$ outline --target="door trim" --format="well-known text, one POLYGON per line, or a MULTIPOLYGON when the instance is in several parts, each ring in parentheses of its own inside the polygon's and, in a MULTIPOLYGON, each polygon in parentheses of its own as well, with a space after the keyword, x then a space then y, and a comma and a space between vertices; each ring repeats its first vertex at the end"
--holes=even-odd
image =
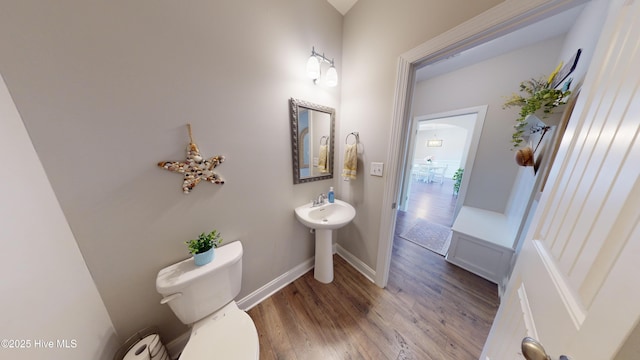
MULTIPOLYGON (((472 114, 476 114, 476 119, 470 133, 466 136, 470 139, 469 146, 465 155, 465 163, 461 165, 465 172, 457 197, 453 215, 453 219, 456 218, 464 202, 470 175, 472 172, 475 156, 468 156, 474 154, 477 150, 488 107, 488 105, 477 106, 464 108, 433 114, 422 115, 416 116, 412 119, 409 132, 406 156, 404 160, 405 165, 404 169, 403 186, 400 195, 405 194, 409 191, 409 186, 410 176, 413 164, 410 163, 413 158, 416 144, 415 140, 417 128, 420 122, 434 120, 451 117, 462 116, 472 114)), ((401 199, 400 204, 402 209, 406 210, 406 199, 401 199)))
POLYGON ((386 287, 388 280, 395 226, 395 214, 402 182, 405 155, 407 151, 408 135, 411 120, 410 112, 416 68, 436 62, 483 43, 494 39, 513 31, 586 2, 588 0, 532 0, 526 1, 508 0, 401 55, 398 60, 392 120, 392 125, 387 162, 390 176, 386 178, 384 185, 381 220, 379 232, 375 282, 379 287, 386 287))

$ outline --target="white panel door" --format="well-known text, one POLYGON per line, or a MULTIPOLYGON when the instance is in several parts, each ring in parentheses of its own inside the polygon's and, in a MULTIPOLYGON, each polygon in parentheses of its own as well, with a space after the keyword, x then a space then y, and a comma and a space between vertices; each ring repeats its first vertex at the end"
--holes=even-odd
POLYGON ((564 354, 575 360, 599 360, 612 359, 640 319, 640 142, 638 135, 640 122, 640 0, 611 0, 608 17, 591 65, 542 197, 482 354, 481 360, 522 359, 520 344, 523 337, 529 336, 539 340, 553 360, 564 354))

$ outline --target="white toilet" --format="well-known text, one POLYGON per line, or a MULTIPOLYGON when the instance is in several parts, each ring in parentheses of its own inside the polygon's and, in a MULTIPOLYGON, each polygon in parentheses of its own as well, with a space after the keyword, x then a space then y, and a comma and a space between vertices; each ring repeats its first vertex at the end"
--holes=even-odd
POLYGON ((162 269, 158 274, 156 281, 156 289, 163 297, 161 304, 167 303, 183 324, 192 325, 191 335, 181 355, 180 360, 233 359, 246 359, 255 360, 259 358, 259 343, 257 331, 251 318, 246 312, 239 309, 233 299, 239 293, 241 285, 243 248, 241 242, 235 242, 216 248, 214 260, 203 266, 196 266, 191 258, 162 269))

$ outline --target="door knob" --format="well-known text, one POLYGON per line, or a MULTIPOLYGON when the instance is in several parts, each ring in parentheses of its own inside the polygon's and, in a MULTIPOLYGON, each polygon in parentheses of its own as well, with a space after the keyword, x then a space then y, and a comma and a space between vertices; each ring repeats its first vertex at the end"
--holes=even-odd
POLYGON ((521 347, 523 354, 527 360, 551 360, 549 356, 547 355, 545 350, 543 346, 536 340, 530 337, 525 337, 522 342, 521 347))
MULTIPOLYGON (((527 360, 551 360, 550 356, 546 352, 543 346, 536 340, 530 337, 525 337, 523 340, 521 345, 522 353, 527 360)), ((559 360, 570 360, 567 356, 561 354, 559 360)))

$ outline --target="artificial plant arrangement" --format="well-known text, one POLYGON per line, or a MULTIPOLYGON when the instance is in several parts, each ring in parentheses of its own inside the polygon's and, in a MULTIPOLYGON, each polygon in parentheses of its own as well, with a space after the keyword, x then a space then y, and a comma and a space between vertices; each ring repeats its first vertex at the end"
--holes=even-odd
POLYGON ((208 251, 213 248, 217 248, 223 240, 220 233, 215 229, 209 233, 202 233, 197 237, 199 238, 186 241, 190 253, 196 255, 208 251))
POLYGON ((503 104, 503 109, 514 107, 520 107, 519 115, 514 126, 515 131, 512 136, 512 150, 517 149, 524 140, 523 137, 527 123, 527 117, 532 114, 542 111, 542 119, 548 118, 554 111, 559 106, 566 104, 567 98, 571 93, 567 88, 557 89, 552 86, 555 78, 562 67, 562 62, 548 78, 531 79, 520 83, 520 91, 524 95, 514 94, 503 104))

